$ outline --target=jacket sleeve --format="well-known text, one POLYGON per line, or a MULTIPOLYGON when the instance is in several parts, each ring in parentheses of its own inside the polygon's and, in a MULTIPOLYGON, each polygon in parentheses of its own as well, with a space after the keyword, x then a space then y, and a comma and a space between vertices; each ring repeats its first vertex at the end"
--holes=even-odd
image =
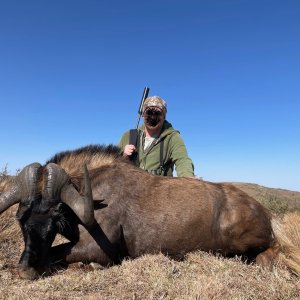
POLYGON ((118 144, 119 148, 123 151, 125 146, 129 143, 129 131, 128 131, 124 133, 121 138, 118 144))
POLYGON ((172 135, 170 142, 171 158, 172 160, 175 164, 176 172, 178 177, 193 177, 194 175, 194 166, 192 161, 188 156, 187 150, 185 144, 183 140, 178 132, 177 132, 173 134, 172 135))

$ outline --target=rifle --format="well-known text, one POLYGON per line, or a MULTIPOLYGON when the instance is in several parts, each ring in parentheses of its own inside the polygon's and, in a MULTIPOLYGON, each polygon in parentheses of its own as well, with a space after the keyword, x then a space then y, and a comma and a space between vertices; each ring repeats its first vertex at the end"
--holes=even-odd
POLYGON ((139 108, 138 113, 138 121, 136 127, 137 130, 139 125, 139 124, 142 113, 142 110, 145 99, 148 97, 149 91, 150 89, 147 87, 145 87, 143 93, 139 108))
POLYGON ((130 158, 130 160, 135 161, 137 164, 138 162, 138 150, 139 144, 138 133, 138 129, 140 120, 142 113, 143 105, 145 100, 148 96, 149 92, 150 89, 147 87, 145 87, 143 93, 139 108, 138 113, 138 119, 137 124, 135 129, 131 129, 129 135, 129 144, 132 144, 136 146, 137 150, 137 152, 133 153, 130 158))

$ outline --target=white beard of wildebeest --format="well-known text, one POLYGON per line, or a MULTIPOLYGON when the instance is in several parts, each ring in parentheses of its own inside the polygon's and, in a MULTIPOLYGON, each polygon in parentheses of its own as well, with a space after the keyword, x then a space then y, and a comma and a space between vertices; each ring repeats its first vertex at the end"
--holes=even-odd
POLYGON ((146 111, 145 114, 144 120, 145 124, 146 125, 150 127, 156 127, 159 123, 161 119, 162 115, 161 112, 156 112, 158 111, 150 109, 146 111))

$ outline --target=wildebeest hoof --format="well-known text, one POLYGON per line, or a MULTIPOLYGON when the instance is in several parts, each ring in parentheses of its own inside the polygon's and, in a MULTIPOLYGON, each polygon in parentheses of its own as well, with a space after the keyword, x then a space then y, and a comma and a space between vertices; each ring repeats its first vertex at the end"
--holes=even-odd
POLYGON ((89 271, 100 270, 104 269, 104 267, 98 263, 92 262, 88 264, 86 264, 82 262, 78 262, 78 263, 71 264, 67 267, 70 269, 84 269, 85 271, 89 271))
POLYGON ((18 273, 21 279, 30 280, 36 280, 36 279, 40 278, 40 276, 38 272, 33 268, 29 267, 25 267, 19 266, 18 269, 18 273))
POLYGON ((93 262, 89 264, 91 265, 89 266, 91 266, 93 270, 103 270, 104 268, 101 264, 93 262))

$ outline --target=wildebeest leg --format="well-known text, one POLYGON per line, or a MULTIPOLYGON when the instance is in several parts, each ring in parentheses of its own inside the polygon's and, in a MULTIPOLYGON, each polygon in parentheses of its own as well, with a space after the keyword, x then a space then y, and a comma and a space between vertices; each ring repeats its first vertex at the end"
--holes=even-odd
POLYGON ((109 239, 102 230, 99 224, 95 224, 93 228, 88 231, 82 230, 80 234, 81 239, 75 243, 67 243, 52 247, 51 250, 51 264, 55 265, 64 266, 77 262, 89 263, 93 262, 98 263, 103 266, 107 266, 120 263, 123 258, 128 255, 126 245, 123 234, 123 230, 122 226, 119 226, 114 238, 109 239))
POLYGON ((256 258, 256 262, 257 264, 267 268, 271 268, 274 263, 274 262, 278 256, 278 255, 280 251, 280 245, 277 243, 279 242, 274 242, 274 244, 266 250, 258 255, 256 258))
POLYGON ((78 261, 77 260, 79 256, 78 255, 74 255, 74 249, 75 245, 71 242, 69 243, 61 244, 53 247, 51 248, 50 259, 50 265, 48 266, 48 270, 52 273, 61 270, 69 269, 70 268, 74 269, 81 268, 84 266, 85 270, 93 270, 93 267, 86 268, 86 265, 78 261))
POLYGON ((82 245, 82 243, 75 244, 71 243, 67 243, 55 246, 51 248, 50 269, 55 270, 63 268, 63 269, 67 268, 70 264, 81 262, 85 264, 93 262, 98 263, 105 267, 114 264, 113 260, 109 259, 109 258, 99 246, 95 243, 89 243, 88 241, 86 245, 82 245))
POLYGON ((71 252, 73 247, 74 247, 74 243, 70 242, 68 243, 66 243, 55 246, 51 248, 50 255, 50 267, 53 268, 62 267, 66 267, 68 266, 67 257, 71 252))

